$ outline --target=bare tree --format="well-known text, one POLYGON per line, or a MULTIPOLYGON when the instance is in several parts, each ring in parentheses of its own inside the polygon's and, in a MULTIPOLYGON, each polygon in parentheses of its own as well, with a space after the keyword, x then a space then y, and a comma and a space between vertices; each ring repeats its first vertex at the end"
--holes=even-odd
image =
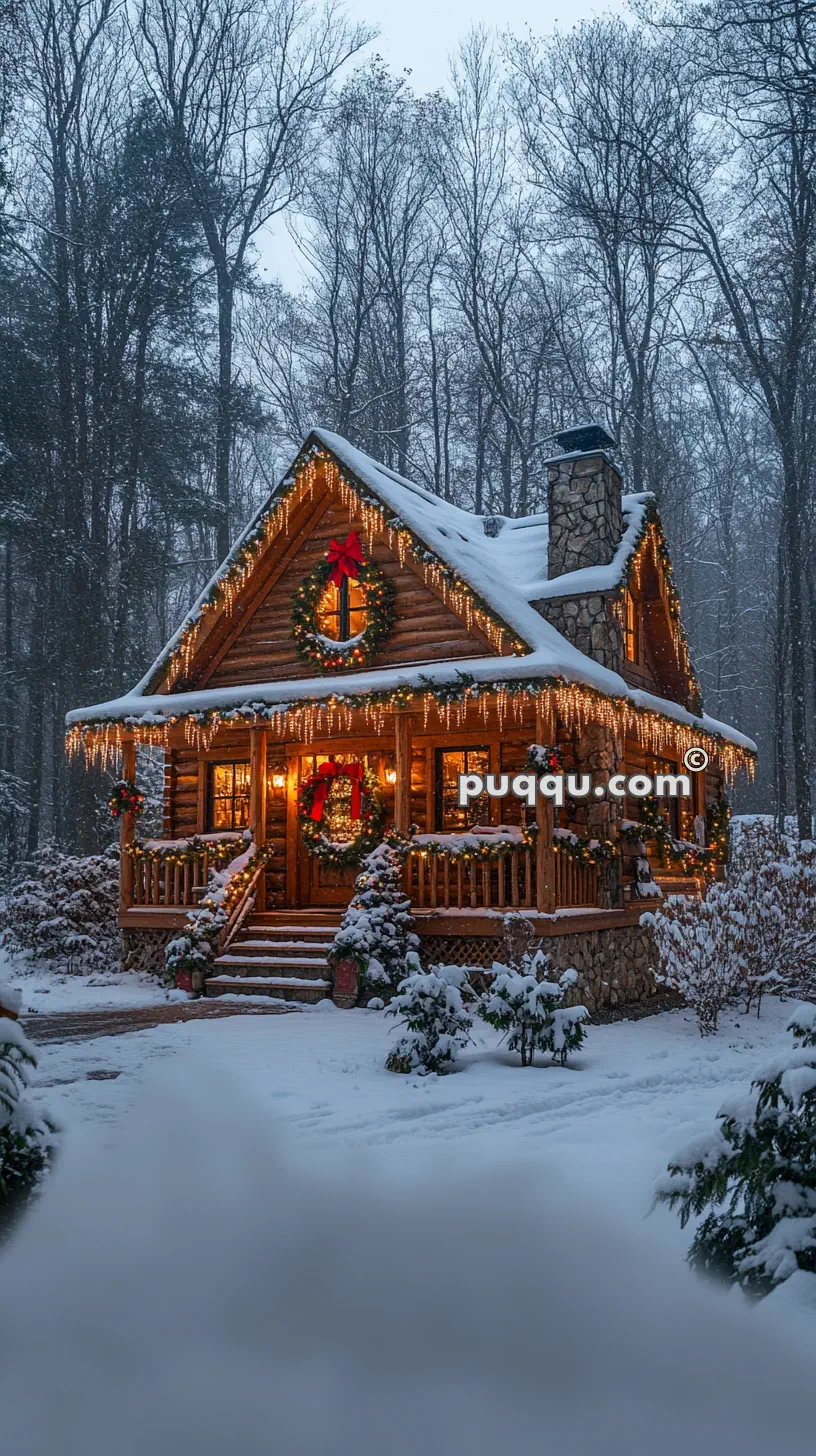
POLYGON ((314 154, 333 80, 340 68, 371 39, 373 32, 365 25, 349 25, 333 0, 317 11, 302 0, 142 0, 139 15, 140 55, 147 83, 166 116, 207 245, 216 279, 218 323, 218 372, 215 465, 215 488, 220 510, 217 533, 218 556, 226 556, 230 541, 230 460, 233 436, 235 383, 233 365, 235 294, 246 274, 250 244, 260 229, 302 195, 306 171, 314 154))

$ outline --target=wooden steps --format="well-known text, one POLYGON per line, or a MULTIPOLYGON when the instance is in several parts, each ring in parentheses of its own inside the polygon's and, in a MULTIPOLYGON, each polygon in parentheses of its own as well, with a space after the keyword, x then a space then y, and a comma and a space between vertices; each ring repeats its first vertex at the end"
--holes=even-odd
POLYGON ((291 911, 272 911, 253 914, 224 954, 218 957, 205 987, 207 996, 230 994, 265 995, 285 1000, 313 1003, 331 996, 332 980, 327 957, 342 916, 342 910, 319 910, 299 909, 291 911))

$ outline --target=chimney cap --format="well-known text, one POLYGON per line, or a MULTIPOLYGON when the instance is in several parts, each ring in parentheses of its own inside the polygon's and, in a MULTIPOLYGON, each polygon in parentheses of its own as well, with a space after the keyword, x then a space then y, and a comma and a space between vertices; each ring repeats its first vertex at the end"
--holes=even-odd
POLYGON ((560 430, 553 436, 566 455, 575 452, 584 453, 614 449, 617 442, 604 426, 596 422, 590 422, 560 430))

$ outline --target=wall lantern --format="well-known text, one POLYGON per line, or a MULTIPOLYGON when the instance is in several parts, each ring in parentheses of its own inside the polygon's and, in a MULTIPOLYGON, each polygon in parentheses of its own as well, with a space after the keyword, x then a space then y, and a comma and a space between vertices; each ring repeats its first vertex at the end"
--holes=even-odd
POLYGON ((272 775, 272 785, 277 790, 283 790, 286 786, 286 774, 280 771, 275 771, 272 775))
POLYGON ((385 772, 385 782, 390 785, 395 785, 397 780, 397 773, 395 768, 387 768, 385 772))

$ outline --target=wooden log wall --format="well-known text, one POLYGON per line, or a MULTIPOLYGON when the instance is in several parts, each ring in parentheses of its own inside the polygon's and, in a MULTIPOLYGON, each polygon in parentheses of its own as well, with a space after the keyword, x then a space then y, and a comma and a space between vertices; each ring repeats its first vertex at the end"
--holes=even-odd
MULTIPOLYGON (((199 686, 221 686, 314 676, 314 668, 303 662, 296 652, 291 630, 291 615, 295 591, 312 568, 325 556, 332 538, 345 539, 350 526, 348 513, 338 499, 315 513, 316 518, 297 552, 223 651, 213 668, 202 676, 199 686)), ((361 520, 352 522, 363 540, 366 557, 374 560, 395 589, 396 621, 393 631, 370 665, 374 667, 487 655, 492 651, 483 634, 466 626, 408 566, 402 567, 385 542, 376 539, 370 552, 361 520)), ((270 574, 274 577, 274 562, 269 563, 270 574)))

